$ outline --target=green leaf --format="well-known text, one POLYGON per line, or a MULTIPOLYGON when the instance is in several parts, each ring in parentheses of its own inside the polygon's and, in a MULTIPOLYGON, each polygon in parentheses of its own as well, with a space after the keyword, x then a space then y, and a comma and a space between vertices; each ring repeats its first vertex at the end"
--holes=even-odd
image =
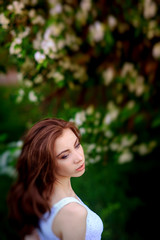
POLYGON ((154 128, 158 127, 159 125, 160 127, 160 116, 159 116, 155 119, 154 119, 151 126, 154 128))

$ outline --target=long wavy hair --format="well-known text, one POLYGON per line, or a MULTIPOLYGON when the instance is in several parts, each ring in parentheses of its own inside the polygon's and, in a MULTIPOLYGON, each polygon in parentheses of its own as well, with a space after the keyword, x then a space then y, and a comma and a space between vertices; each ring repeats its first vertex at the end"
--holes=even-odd
POLYGON ((18 175, 16 181, 11 188, 8 197, 9 217, 11 221, 14 225, 22 240, 26 234, 30 234, 38 225, 39 220, 46 211, 50 211, 50 205, 49 203, 51 194, 53 189, 53 185, 55 180, 56 162, 54 158, 54 145, 55 141, 62 133, 65 128, 70 128, 78 138, 80 138, 80 134, 77 128, 72 122, 68 122, 61 119, 49 118, 51 119, 45 119, 38 122, 30 129, 24 139, 24 142, 21 153, 17 162, 16 168, 18 175))

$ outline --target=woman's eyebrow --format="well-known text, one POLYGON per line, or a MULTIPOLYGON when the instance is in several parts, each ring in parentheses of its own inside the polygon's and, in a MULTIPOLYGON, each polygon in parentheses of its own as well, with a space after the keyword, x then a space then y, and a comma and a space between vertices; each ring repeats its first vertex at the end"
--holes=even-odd
POLYGON ((56 157, 60 156, 62 153, 69 151, 68 149, 66 150, 65 150, 58 154, 56 157))
MULTIPOLYGON (((57 157, 61 155, 61 154, 66 152, 70 150, 68 149, 67 149, 63 151, 56 156, 57 157)), ((78 138, 76 138, 76 140, 74 144, 74 146, 75 146, 78 140, 78 138)))

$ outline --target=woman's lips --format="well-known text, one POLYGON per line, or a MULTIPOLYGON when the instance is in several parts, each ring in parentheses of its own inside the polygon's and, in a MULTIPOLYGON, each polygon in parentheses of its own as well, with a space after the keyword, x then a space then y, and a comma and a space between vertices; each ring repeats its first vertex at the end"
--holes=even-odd
POLYGON ((85 164, 83 163, 80 167, 75 170, 77 171, 81 171, 85 168, 85 164))

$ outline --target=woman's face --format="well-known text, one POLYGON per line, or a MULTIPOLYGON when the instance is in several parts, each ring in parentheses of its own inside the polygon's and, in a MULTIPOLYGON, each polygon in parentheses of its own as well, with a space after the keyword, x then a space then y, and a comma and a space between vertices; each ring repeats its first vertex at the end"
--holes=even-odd
POLYGON ((85 159, 83 149, 79 141, 79 140, 72 130, 68 128, 69 129, 64 129, 62 135, 56 139, 54 147, 56 162, 57 167, 56 172, 56 177, 77 177, 82 175, 85 171, 85 159))

